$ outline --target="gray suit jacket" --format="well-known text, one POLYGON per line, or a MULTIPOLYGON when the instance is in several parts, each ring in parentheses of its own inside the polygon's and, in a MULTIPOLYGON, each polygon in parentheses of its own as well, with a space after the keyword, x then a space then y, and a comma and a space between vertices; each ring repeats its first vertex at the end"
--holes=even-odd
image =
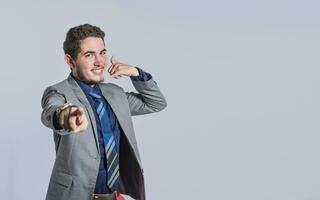
MULTIPOLYGON (((42 99, 42 107, 43 109, 41 118, 44 125, 52 129, 55 143, 56 157, 47 193, 46 200, 89 200, 94 190, 98 172, 100 159, 96 121, 93 111, 84 93, 73 78, 70 76, 65 80, 47 88, 44 93, 42 99), (84 108, 89 124, 87 130, 82 133, 76 133, 55 129, 53 122, 53 117, 56 109, 64 103, 71 103, 84 108)), ((145 194, 143 172, 132 121, 131 116, 157 112, 166 107, 166 101, 154 80, 150 79, 149 81, 131 81, 138 93, 130 92, 124 92, 122 88, 114 84, 108 83, 103 83, 99 84, 103 95, 110 105, 116 116, 120 126, 121 131, 119 164, 120 170, 120 192, 129 195, 135 199, 140 200, 145 200, 145 194)))

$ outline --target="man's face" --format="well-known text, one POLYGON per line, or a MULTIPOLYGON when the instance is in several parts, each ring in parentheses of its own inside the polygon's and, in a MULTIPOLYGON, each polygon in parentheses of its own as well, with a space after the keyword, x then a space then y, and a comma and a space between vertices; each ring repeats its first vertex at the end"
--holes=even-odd
POLYGON ((76 78, 92 86, 96 84, 104 81, 104 70, 107 63, 107 58, 105 46, 104 42, 101 38, 95 37, 89 37, 81 41, 80 48, 81 49, 73 63, 72 70, 72 75, 76 78))

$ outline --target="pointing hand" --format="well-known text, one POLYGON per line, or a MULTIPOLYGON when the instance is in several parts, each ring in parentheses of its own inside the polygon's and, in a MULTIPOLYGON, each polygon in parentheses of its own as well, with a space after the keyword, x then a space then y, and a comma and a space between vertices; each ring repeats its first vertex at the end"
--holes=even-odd
POLYGON ((65 129, 71 131, 76 132, 74 133, 82 132, 87 129, 88 123, 85 113, 82 107, 69 107, 59 113, 58 120, 60 126, 65 129))

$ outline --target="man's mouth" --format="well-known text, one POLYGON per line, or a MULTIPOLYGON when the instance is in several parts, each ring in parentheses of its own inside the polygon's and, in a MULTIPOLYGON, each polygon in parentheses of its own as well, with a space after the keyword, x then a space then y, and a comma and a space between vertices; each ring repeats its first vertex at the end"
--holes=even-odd
POLYGON ((95 68, 91 70, 92 72, 97 73, 102 73, 104 69, 105 68, 95 68))

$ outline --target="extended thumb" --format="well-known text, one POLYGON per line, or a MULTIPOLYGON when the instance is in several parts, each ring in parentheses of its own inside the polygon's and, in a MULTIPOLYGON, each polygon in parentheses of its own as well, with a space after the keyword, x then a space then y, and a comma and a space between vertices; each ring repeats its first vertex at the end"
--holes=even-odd
POLYGON ((116 56, 112 56, 111 58, 111 62, 112 64, 116 64, 118 62, 116 58, 114 57, 116 56))

